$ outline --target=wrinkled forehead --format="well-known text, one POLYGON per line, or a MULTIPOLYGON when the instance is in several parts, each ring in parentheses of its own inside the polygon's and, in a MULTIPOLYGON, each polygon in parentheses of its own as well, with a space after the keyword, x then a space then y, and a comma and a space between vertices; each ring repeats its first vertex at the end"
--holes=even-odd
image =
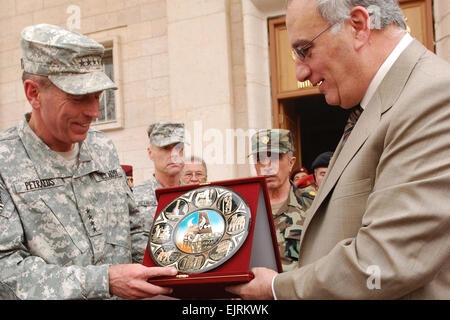
POLYGON ((187 171, 200 171, 204 172, 204 168, 202 164, 197 162, 185 162, 185 165, 184 170, 187 171))

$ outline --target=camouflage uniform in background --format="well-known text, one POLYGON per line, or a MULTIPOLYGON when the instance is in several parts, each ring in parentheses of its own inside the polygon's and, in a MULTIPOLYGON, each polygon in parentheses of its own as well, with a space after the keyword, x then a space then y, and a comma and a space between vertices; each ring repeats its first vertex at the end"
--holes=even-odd
POLYGON ((288 199, 276 208, 272 207, 273 211, 272 211, 281 260, 282 266, 284 272, 292 270, 296 267, 299 255, 300 240, 302 231, 302 227, 306 217, 306 208, 301 203, 301 199, 296 196, 296 188, 292 182, 288 199))
POLYGON ((146 230, 150 230, 153 222, 158 202, 156 198, 155 190, 162 187, 157 181, 153 174, 152 178, 145 181, 140 185, 134 187, 133 192, 138 209, 142 213, 145 218, 144 226, 146 230))
MULTIPOLYGON (((119 163, 118 156, 112 141, 101 132, 89 130, 85 140, 80 143, 75 165, 47 146, 29 126, 30 113, 18 125, 0 133, 0 298, 9 299, 96 299, 113 298, 109 291, 108 269, 110 265, 131 263, 142 259, 146 243, 140 241, 148 236, 142 228, 142 221, 119 163)), ((42 24, 25 28, 22 33, 21 45, 23 53, 22 66, 25 72, 45 76, 57 87, 65 92, 80 95, 117 87, 102 71, 101 63, 104 47, 94 41, 77 33, 55 26, 42 24)))
POLYGON ((142 221, 126 182, 113 143, 102 133, 92 130, 80 146, 79 167, 67 167, 66 160, 46 146, 34 133, 25 119, 16 127, 9 129, 0 135, 0 187, 2 207, 0 213, 0 297, 10 299, 92 299, 111 298, 109 291, 108 266, 114 265, 141 261, 145 249, 146 241, 138 243, 149 236, 141 228, 142 221), (136 246, 132 251, 132 240, 136 246))
POLYGON ((299 200, 299 201, 306 209, 310 208, 315 197, 317 192, 316 193, 315 183, 313 183, 304 188, 296 188, 295 194, 299 200))
MULTIPOLYGON (((306 215, 307 208, 303 199, 302 195, 298 193, 298 188, 290 181, 291 186, 288 197, 283 203, 272 206, 272 212, 283 271, 289 271, 293 269, 297 266, 302 228, 306 215)), ((271 156, 277 156, 294 150, 291 131, 283 129, 263 129, 255 133, 251 138, 252 148, 251 156, 259 153, 266 154, 271 153, 271 156)))
MULTIPOLYGON (((134 187, 133 192, 139 210, 143 213, 145 221, 145 226, 146 230, 150 230, 153 222, 158 202, 156 198, 155 190, 163 187, 157 180, 153 173, 153 177, 134 187)), ((176 143, 180 143, 184 144, 184 123, 172 122, 164 122, 160 123, 152 123, 147 129, 147 133, 151 144, 160 147, 164 147, 176 143)), ((180 179, 180 185, 183 185, 182 181, 180 179)))

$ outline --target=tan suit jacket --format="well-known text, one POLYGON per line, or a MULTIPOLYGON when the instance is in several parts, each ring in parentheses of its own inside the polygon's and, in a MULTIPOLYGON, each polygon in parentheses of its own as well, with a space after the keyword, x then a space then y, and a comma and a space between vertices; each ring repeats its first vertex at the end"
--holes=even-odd
POLYGON ((340 142, 330 163, 327 175, 309 211, 304 227, 301 243, 298 269, 278 275, 274 281, 274 289, 278 299, 395 299, 399 298, 426 299, 450 299, 450 65, 425 49, 418 41, 414 40, 405 50, 391 68, 362 114, 344 146, 340 142))

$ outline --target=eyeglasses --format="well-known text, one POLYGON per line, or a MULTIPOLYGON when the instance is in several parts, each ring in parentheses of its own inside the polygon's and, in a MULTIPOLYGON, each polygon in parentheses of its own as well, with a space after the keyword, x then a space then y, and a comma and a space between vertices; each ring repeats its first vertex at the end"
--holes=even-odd
POLYGON ((312 42, 318 38, 321 35, 335 25, 336 24, 331 24, 333 25, 330 25, 325 29, 318 34, 310 41, 301 47, 299 46, 292 48, 292 51, 296 57, 297 57, 302 61, 305 59, 309 49, 310 49, 312 42))
POLYGON ((200 179, 205 178, 203 177, 207 177, 201 172, 192 172, 188 171, 183 175, 186 177, 190 179, 195 176, 196 177, 200 179))

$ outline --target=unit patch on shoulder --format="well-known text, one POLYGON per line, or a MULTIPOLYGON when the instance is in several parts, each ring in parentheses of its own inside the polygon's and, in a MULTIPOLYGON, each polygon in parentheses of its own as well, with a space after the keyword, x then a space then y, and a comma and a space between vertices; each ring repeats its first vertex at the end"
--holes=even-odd
POLYGON ((314 200, 315 196, 316 196, 316 192, 314 191, 304 191, 302 194, 302 196, 310 199, 314 200))

